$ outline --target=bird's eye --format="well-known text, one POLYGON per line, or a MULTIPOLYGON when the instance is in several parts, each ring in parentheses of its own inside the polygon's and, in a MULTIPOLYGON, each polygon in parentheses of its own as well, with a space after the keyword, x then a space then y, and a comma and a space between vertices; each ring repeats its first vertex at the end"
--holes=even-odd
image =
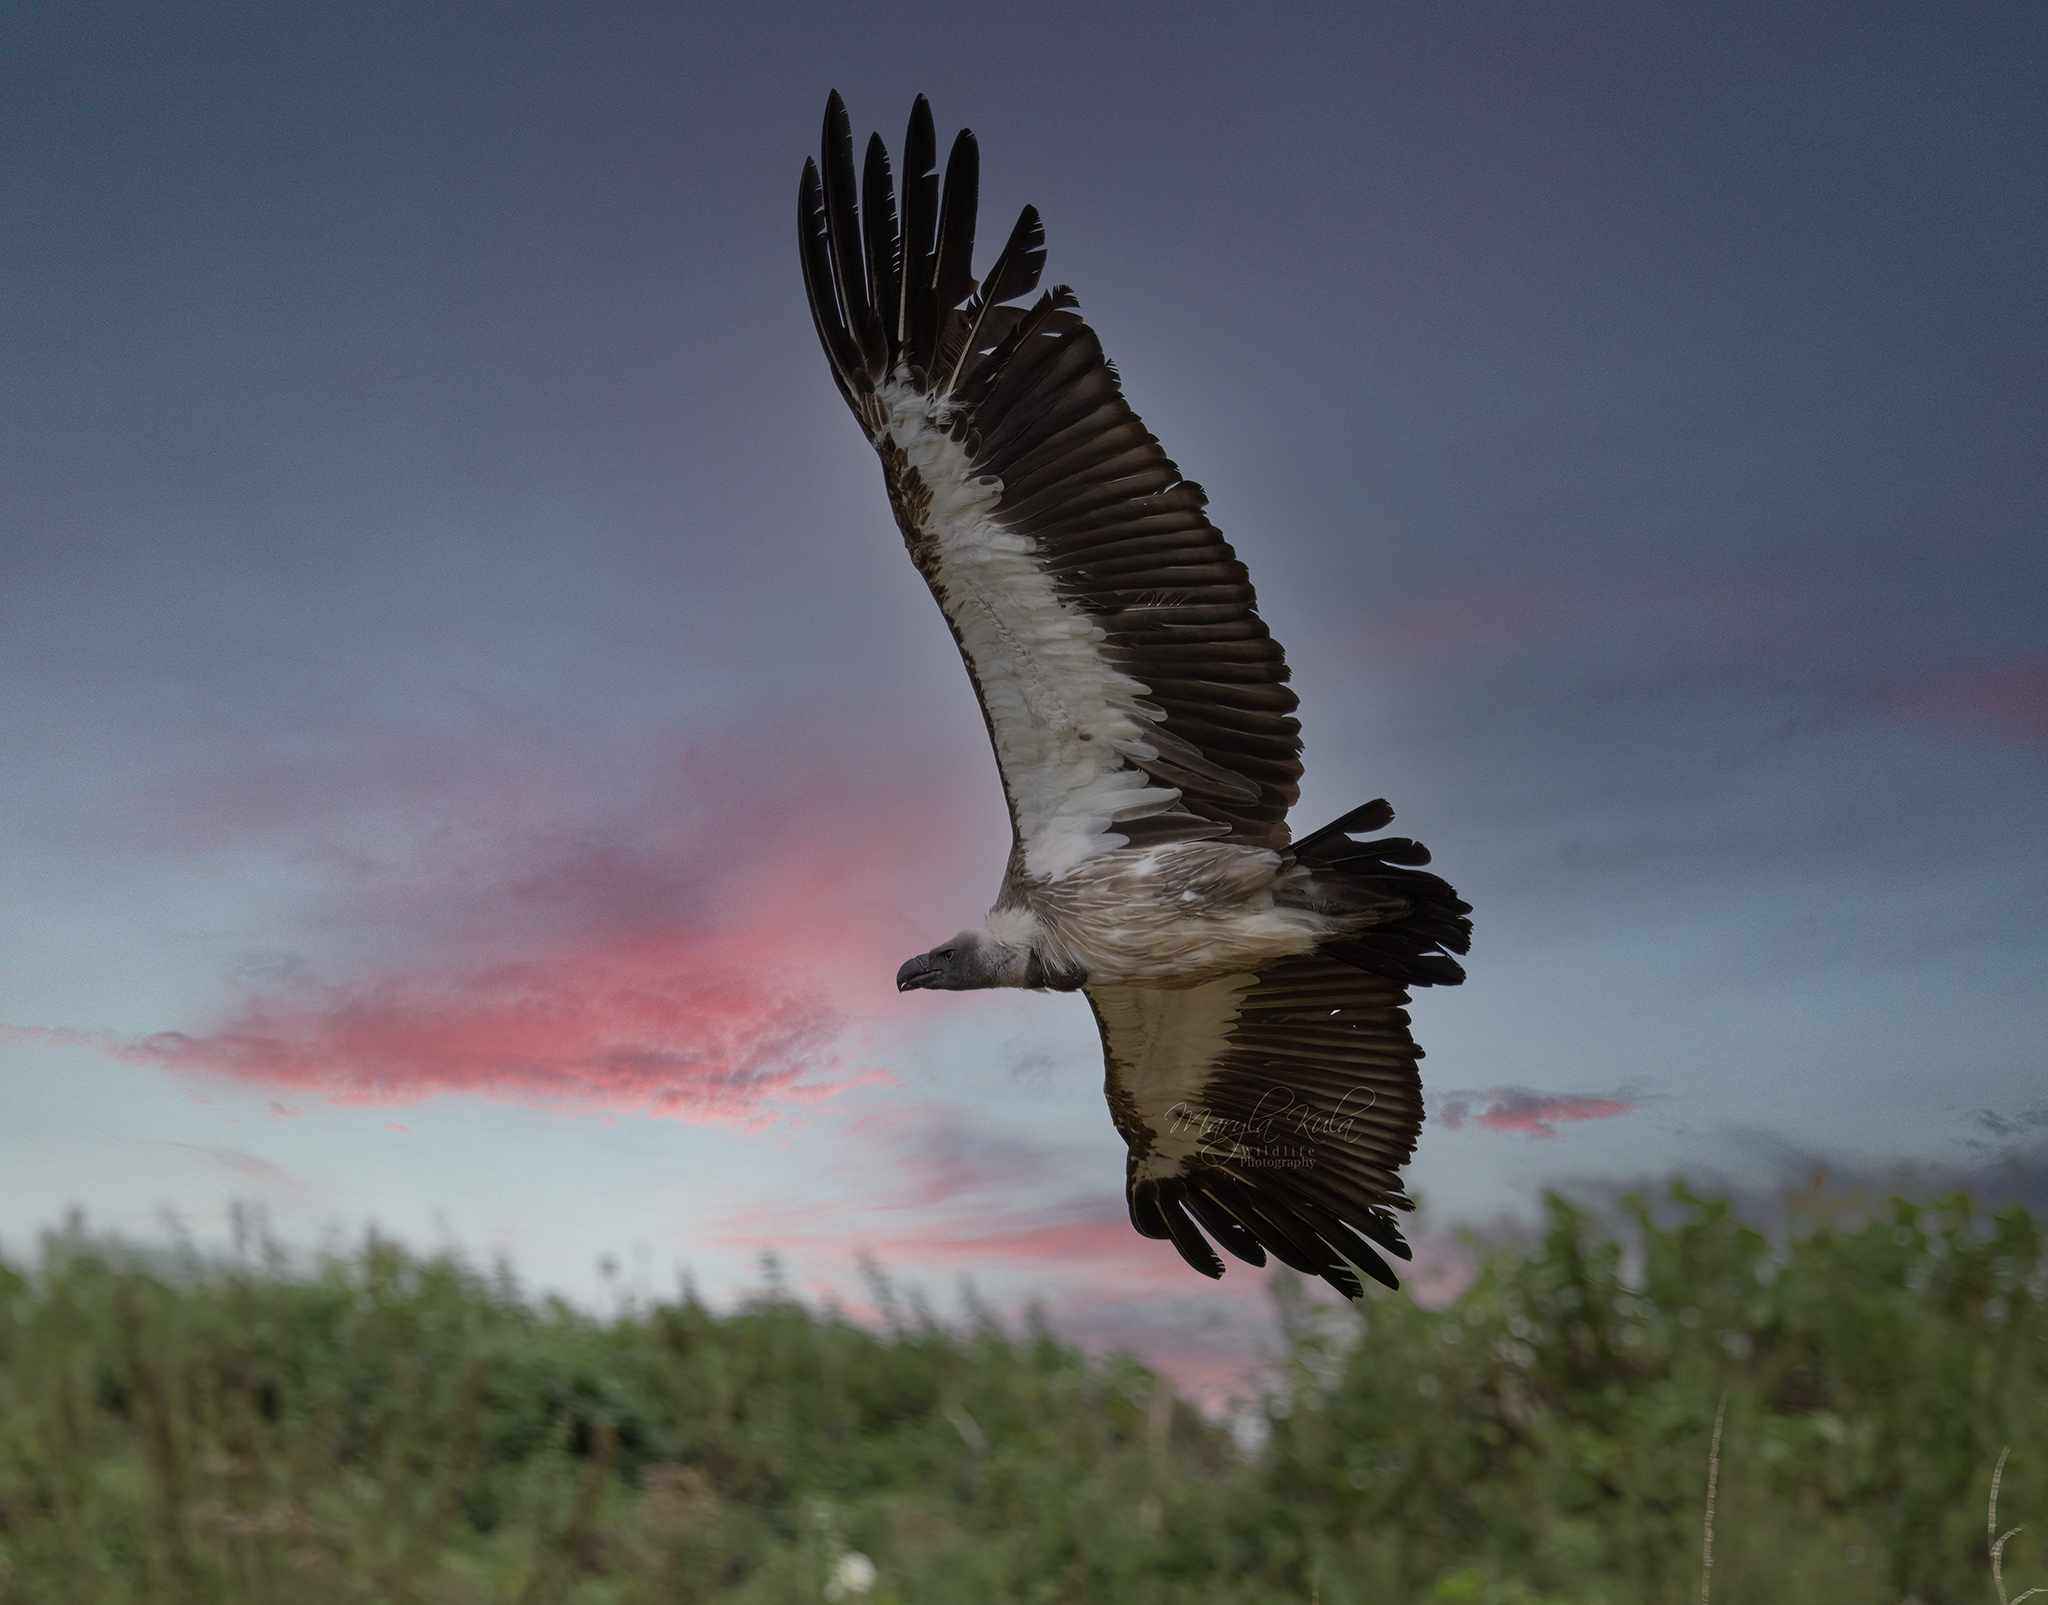
POLYGON ((950 960, 954 955, 954 949, 948 947, 933 951, 932 957, 939 960, 950 960))

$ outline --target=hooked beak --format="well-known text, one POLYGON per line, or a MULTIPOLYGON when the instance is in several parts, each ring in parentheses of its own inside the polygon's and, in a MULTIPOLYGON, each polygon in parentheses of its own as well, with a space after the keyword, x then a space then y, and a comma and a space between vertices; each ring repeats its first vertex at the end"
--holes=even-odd
POLYGON ((940 971, 927 954, 921 954, 906 962, 898 971, 896 981, 899 993, 915 989, 928 989, 936 987, 940 971))

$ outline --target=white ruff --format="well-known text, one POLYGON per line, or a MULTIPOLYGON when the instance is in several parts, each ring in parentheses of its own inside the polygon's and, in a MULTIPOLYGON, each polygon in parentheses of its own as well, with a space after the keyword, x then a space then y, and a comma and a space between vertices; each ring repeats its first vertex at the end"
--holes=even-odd
POLYGON ((1238 973, 1191 988, 1161 989, 1130 987, 1091 988, 1091 996, 1100 1011, 1114 1060, 1124 1068, 1123 1085, 1145 1125, 1154 1133, 1153 1147, 1133 1172, 1137 1181, 1181 1174, 1186 1159, 1203 1151, 1206 1137, 1199 1115, 1200 1099, 1226 1035, 1256 977, 1238 973))
POLYGON ((1106 633, 1085 612, 1062 601, 1037 558, 1036 540, 998 528, 987 516, 1001 497, 1001 481, 989 476, 970 478, 966 449, 932 423, 944 406, 894 379, 879 387, 890 433, 932 495, 923 530, 935 545, 939 599, 974 665, 1024 852, 1024 870, 1034 879, 1053 880, 1084 861, 1128 844, 1113 828, 1116 816, 1152 812, 1180 797, 1124 763, 1121 748, 1149 758, 1151 722, 1135 705, 1147 688, 1105 663, 1099 650, 1106 633))

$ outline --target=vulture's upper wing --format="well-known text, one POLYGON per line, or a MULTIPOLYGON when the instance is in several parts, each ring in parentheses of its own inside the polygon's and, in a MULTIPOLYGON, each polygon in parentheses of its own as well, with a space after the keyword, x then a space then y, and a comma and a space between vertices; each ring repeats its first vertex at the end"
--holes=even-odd
POLYGON ((1395 1173, 1410 1158, 1423 1117, 1417 1049, 1408 1031, 1407 994, 1397 982, 1315 953, 1278 960, 1258 971, 1179 990, 1090 986, 1086 990, 1103 1036, 1111 1116, 1130 1148, 1127 1181, 1131 1221, 1143 1235, 1172 1241, 1191 1267, 1220 1277, 1223 1266, 1198 1227, 1243 1260, 1263 1266, 1266 1252, 1305 1274, 1319 1275, 1349 1297, 1361 1292, 1353 1266, 1392 1286, 1396 1282, 1379 1251, 1410 1257, 1390 1210, 1411 1208, 1395 1173))
POLYGON ((949 620, 978 692, 1008 796, 1016 839, 1010 877, 1042 879, 1112 847, 1213 837, 1281 849, 1300 774, 1298 727, 1283 654, 1258 616, 1248 574, 1203 512, 1206 496, 1177 470, 1122 397, 1115 372, 1063 286, 1024 309, 1002 305, 1036 288, 1045 250, 1036 210, 1027 208, 980 286, 970 273, 979 160, 971 133, 958 136, 940 188, 931 111, 919 96, 907 136, 900 226, 886 149, 871 137, 859 186, 846 110, 834 93, 825 116, 823 167, 805 164, 798 221, 810 303, 839 387, 880 453, 892 505, 910 551, 949 620))

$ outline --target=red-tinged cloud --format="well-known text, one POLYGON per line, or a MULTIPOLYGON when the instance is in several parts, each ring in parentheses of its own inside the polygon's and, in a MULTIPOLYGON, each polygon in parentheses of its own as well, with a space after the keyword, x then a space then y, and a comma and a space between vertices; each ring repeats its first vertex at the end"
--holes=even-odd
MULTIPOLYGON (((1082 1201, 1021 1208, 955 1201, 940 1214, 911 1205, 876 1204, 865 1199, 848 1210, 750 1211, 708 1234, 705 1240, 717 1246, 746 1250, 768 1247, 829 1264, 866 1256, 894 1273, 963 1275, 1021 1287, 1060 1287, 1063 1297, 1087 1288, 1158 1293, 1187 1292, 1203 1287, 1203 1279, 1184 1264, 1170 1244, 1141 1237, 1132 1227, 1123 1204, 1121 1176, 1105 1177, 1101 1192, 1082 1201)), ((1226 1277, 1233 1285, 1264 1274, 1245 1266, 1246 1278, 1226 1277)))
POLYGON ((2048 737, 2048 663, 2022 663, 1957 669, 1925 681, 1895 688, 1891 701, 1896 710, 1912 718, 1951 724, 1972 724, 2003 729, 2022 736, 2048 737))
POLYGON ((1536 1138, 1555 1139, 1558 1124, 1606 1119, 1628 1114, 1641 1107, 1647 1099, 1622 1093, 1607 1095, 1550 1094, 1522 1088, 1503 1088, 1482 1092, 1462 1092, 1450 1094, 1434 1118, 1450 1130, 1462 1129, 1467 1120, 1488 1130, 1521 1132, 1536 1138))
POLYGON ((676 1117, 698 1122, 751 1125, 774 1107, 822 1097, 847 1081, 827 1052, 843 1021, 818 998, 659 942, 650 950, 563 954, 429 980, 395 979, 330 991, 311 1001, 260 1000, 223 1029, 206 1035, 162 1032, 123 1047, 121 1057, 180 1070, 219 1073, 263 1087, 319 1093, 338 1103, 388 1105, 448 1094, 676 1117))
POLYGON ((820 1230, 820 1215, 808 1208, 781 1216, 754 1210, 708 1236, 713 1244, 746 1249, 765 1245, 838 1257, 864 1253, 887 1266, 945 1270, 1039 1265, 1084 1270, 1105 1264, 1126 1271, 1152 1263, 1148 1248, 1163 1248, 1171 1265, 1184 1269, 1171 1247, 1136 1235, 1122 1206, 1120 1178, 1099 1200, 1029 1209, 953 1205, 938 1220, 927 1216, 914 1225, 889 1219, 911 1205, 862 1203, 858 1220, 835 1218, 820 1230))
MULTIPOLYGON (((903 957, 958 926, 958 913, 931 919, 932 885, 954 848, 927 805, 912 814, 878 789, 900 778, 871 760, 850 784, 826 762, 825 744, 766 738, 755 745, 673 755, 599 811, 452 793, 425 824, 362 833, 373 850, 323 849, 321 836, 304 839, 291 860, 316 870, 265 951, 244 959, 233 977, 242 995, 212 1021, 117 1042, 95 1033, 41 1033, 177 1072, 226 1076, 279 1096, 273 1110, 296 1111, 295 1093, 366 1106, 454 1095, 742 1126, 885 1075, 847 1059, 841 1036, 865 1014, 897 1006, 892 975, 903 957)), ((375 783, 359 801, 364 821, 390 817, 375 783)))
POLYGON ((887 1263, 949 1268, 1041 1266, 1072 1271, 1104 1272, 1149 1282, 1191 1274, 1169 1244, 1158 1243, 1137 1234, 1121 1208, 1075 1219, 1050 1219, 1014 1216, 981 1218, 961 1217, 945 1225, 896 1235, 875 1247, 887 1263))

